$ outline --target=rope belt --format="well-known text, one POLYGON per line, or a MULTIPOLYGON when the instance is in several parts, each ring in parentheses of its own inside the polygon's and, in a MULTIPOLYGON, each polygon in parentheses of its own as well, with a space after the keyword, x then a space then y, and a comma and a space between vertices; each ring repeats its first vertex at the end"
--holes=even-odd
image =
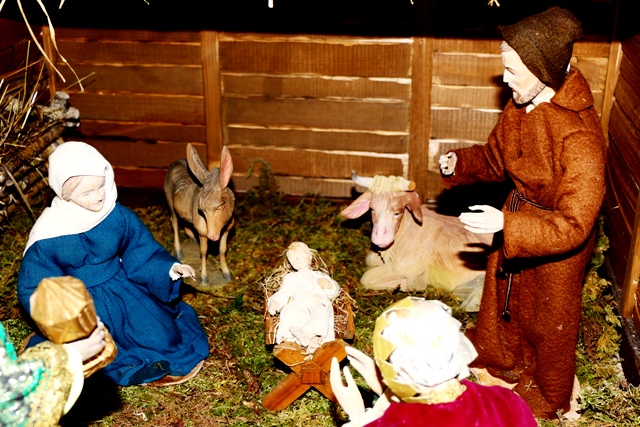
MULTIPOLYGON (((551 210, 553 209, 537 203, 527 198, 515 188, 511 193, 507 206, 509 212, 517 212, 522 201, 525 202, 537 208, 545 210, 551 210)), ((507 273, 507 287, 504 307, 501 316, 505 322, 509 322, 511 319, 511 315, 509 309, 509 304, 512 287, 513 272, 511 271, 507 273)))

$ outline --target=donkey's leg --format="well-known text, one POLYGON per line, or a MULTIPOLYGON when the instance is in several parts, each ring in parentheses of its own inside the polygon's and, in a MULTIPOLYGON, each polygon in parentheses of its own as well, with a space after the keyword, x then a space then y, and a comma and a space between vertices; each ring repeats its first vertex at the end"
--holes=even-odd
POLYGON ((180 242, 179 236, 178 219, 176 214, 171 205, 171 224, 173 229, 174 235, 174 254, 179 260, 183 260, 183 255, 180 242))
POLYGON ((221 269, 225 280, 232 280, 232 276, 229 269, 226 261, 227 241, 228 236, 229 232, 229 229, 226 229, 222 235, 219 243, 220 263, 221 269))
POLYGON ((208 279, 207 272, 206 263, 208 247, 208 240, 207 236, 200 236, 200 245, 201 267, 201 272, 200 283, 208 283, 208 279))
POLYGON ((233 216, 230 222, 227 226, 221 237, 219 244, 220 264, 224 279, 231 281, 232 277, 231 273, 226 261, 227 243, 229 231, 231 230, 235 223, 233 216))

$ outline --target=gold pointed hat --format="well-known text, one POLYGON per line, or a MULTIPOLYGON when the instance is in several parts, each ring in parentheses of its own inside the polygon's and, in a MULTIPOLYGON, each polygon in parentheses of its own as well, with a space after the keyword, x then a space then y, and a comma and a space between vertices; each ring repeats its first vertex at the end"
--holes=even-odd
MULTIPOLYGON (((32 311, 32 318, 45 337, 54 343, 62 344, 86 338, 97 328, 97 317, 93 300, 82 281, 70 276, 46 278, 40 282, 31 299, 32 311)), ((83 369, 85 378, 97 370, 107 365, 114 360, 117 354, 117 348, 113 339, 105 327, 105 347, 101 353, 84 362, 83 369)))

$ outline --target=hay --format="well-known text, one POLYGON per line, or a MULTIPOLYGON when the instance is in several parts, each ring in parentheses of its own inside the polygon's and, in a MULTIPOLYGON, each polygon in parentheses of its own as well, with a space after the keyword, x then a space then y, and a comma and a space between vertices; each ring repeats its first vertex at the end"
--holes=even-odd
MULTIPOLYGON (((279 316, 270 314, 267 309, 267 303, 271 295, 278 290, 284 277, 289 273, 295 271, 283 252, 282 256, 283 260, 261 284, 264 290, 264 311, 266 344, 271 345, 275 344, 275 334, 279 321, 279 316)), ((354 337, 354 327, 352 307, 356 301, 348 295, 343 287, 340 287, 340 291, 333 301, 334 315, 334 330, 337 338, 341 338, 345 340, 352 340, 354 337)), ((326 263, 316 250, 310 248, 312 257, 310 268, 313 270, 322 272, 330 276, 326 263)))

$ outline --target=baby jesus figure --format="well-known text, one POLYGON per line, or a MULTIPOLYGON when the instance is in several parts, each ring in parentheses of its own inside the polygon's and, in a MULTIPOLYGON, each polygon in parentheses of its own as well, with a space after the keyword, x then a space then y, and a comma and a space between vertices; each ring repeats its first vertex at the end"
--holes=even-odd
POLYGON ((275 336, 276 343, 289 342, 295 342, 306 348, 307 353, 311 354, 324 343, 335 339, 334 322, 334 314, 332 300, 338 295, 340 288, 336 281, 324 272, 311 269, 312 257, 312 250, 303 242, 293 242, 288 248, 286 255, 288 261, 295 271, 291 271, 285 275, 278 291, 268 298, 267 310, 272 316, 280 311, 280 317, 275 336))

